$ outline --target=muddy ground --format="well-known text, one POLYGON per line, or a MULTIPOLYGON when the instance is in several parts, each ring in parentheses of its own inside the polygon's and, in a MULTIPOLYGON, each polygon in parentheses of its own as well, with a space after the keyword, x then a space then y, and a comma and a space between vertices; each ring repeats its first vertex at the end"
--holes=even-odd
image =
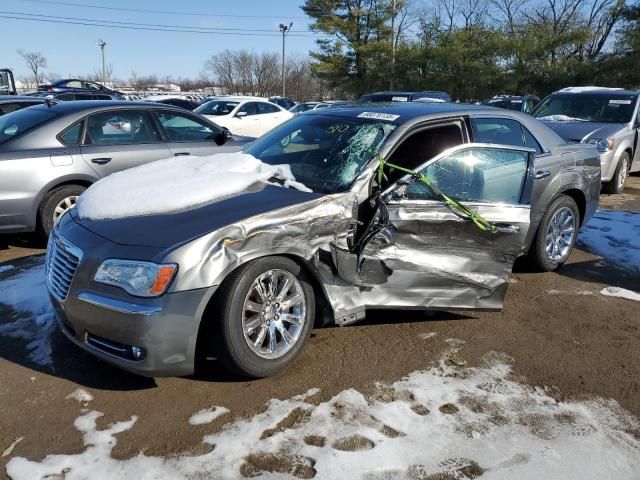
MULTIPOLYGON (((597 396, 612 398, 640 418, 640 303, 597 293, 607 284, 640 292, 640 278, 622 269, 602 265, 596 256, 576 249, 567 265, 553 273, 531 273, 516 267, 502 313, 432 313, 389 311, 370 312, 364 322, 347 327, 316 330, 300 359, 288 371, 275 378, 248 382, 222 371, 212 360, 204 372, 189 378, 144 379, 109 366, 72 346, 58 332, 54 333, 54 371, 30 362, 22 341, 0 337, 0 453, 17 437, 24 437, 11 454, 0 459, 0 473, 12 455, 38 459, 50 453, 72 453, 84 450, 81 434, 72 426, 83 405, 64 398, 80 386, 95 396, 90 407, 105 414, 98 422, 99 428, 137 414, 140 418, 135 428, 120 434, 113 456, 128 458, 143 450, 148 455, 198 454, 211 448, 202 443, 202 436, 215 430, 235 416, 249 416, 264 409, 268 399, 292 397, 316 386, 321 389, 316 401, 322 401, 347 388, 366 390, 376 381, 391 382, 412 371, 427 368, 437 359, 449 337, 466 341, 461 355, 472 365, 489 350, 509 353, 514 358, 515 374, 520 381, 545 388, 559 400, 597 396), (231 412, 206 425, 193 426, 187 421, 193 413, 213 405, 228 407, 231 412)), ((42 243, 32 236, 0 237, 0 264, 31 262, 30 255, 42 254, 42 243)), ((601 208, 640 211, 640 176, 633 176, 624 195, 602 197, 601 208)))

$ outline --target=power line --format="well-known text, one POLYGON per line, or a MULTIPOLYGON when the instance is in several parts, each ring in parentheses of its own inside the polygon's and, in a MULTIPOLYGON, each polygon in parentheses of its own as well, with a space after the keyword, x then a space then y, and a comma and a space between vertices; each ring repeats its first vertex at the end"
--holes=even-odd
MULTIPOLYGON (((49 19, 56 19, 100 23, 119 25, 153 27, 181 29, 209 31, 215 32, 219 31, 242 32, 258 32, 273 33, 275 29, 257 29, 218 27, 204 27, 188 25, 156 24, 133 22, 127 22, 107 20, 75 17, 27 13, 11 11, 0 11, 0 14, 9 15, 17 15, 29 17, 41 17, 49 19)), ((301 30, 300 32, 315 33, 310 30, 301 30)))
MULTIPOLYGON (((213 14, 201 12, 174 11, 164 10, 157 10, 141 9, 121 7, 115 7, 81 3, 46 0, 21 0, 25 2, 54 5, 80 7, 107 10, 132 12, 150 14, 148 13, 159 14, 193 16, 245 18, 280 18, 285 17, 289 18, 304 19, 308 17, 301 16, 265 15, 228 14, 220 13, 213 14)), ((331 12, 318 11, 319 14, 326 13, 330 14, 331 12)))
MULTIPOLYGON (((0 11, 0 18, 46 23, 78 25, 108 28, 134 30, 155 31, 181 33, 193 33, 215 35, 262 36, 260 37, 273 36, 281 36, 276 33, 255 33, 257 30, 245 29, 231 29, 232 31, 227 31, 230 29, 224 29, 224 31, 211 29, 202 30, 202 27, 157 26, 153 24, 147 24, 128 22, 114 22, 102 20, 89 19, 73 17, 63 17, 0 11)), ((293 36, 300 37, 319 38, 319 35, 303 34, 294 34, 293 36)), ((269 32, 265 30, 261 32, 269 32)))

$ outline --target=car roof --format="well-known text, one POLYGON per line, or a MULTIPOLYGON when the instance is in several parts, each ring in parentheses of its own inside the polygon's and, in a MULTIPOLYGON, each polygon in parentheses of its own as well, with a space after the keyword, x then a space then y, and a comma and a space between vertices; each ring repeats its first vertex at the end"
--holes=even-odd
POLYGON ((338 117, 357 118, 364 113, 368 114, 364 118, 376 119, 376 114, 382 114, 391 115, 386 118, 381 118, 381 121, 391 122, 399 126, 415 124, 421 121, 456 116, 484 116, 508 118, 518 121, 528 129, 549 148, 554 148, 560 145, 566 145, 566 141, 541 122, 530 115, 517 111, 497 108, 485 105, 474 105, 459 103, 429 103, 407 102, 400 103, 353 104, 322 109, 317 109, 306 111, 301 115, 317 115, 338 117))
POLYGON ((638 95, 640 91, 617 88, 598 87, 590 86, 585 87, 567 87, 552 93, 552 95, 563 94, 596 94, 609 95, 613 94, 632 95, 638 95))
POLYGON ((81 112, 98 111, 108 109, 127 109, 139 107, 152 108, 174 108, 181 111, 178 107, 174 107, 170 105, 156 103, 152 102, 138 101, 106 100, 88 100, 66 101, 60 101, 52 100, 50 107, 45 103, 32 107, 33 108, 51 109, 53 111, 62 114, 68 114, 81 112))
POLYGON ((478 111, 503 112, 501 110, 485 106, 481 106, 446 102, 438 103, 404 102, 365 104, 354 104, 342 105, 327 109, 311 110, 306 114, 321 115, 330 115, 346 117, 356 117, 363 113, 378 113, 394 115, 398 115, 398 123, 403 123, 412 119, 428 115, 436 114, 459 113, 474 111, 478 111))
POLYGON ((210 98, 206 101, 232 101, 236 102, 249 101, 259 101, 268 102, 268 100, 262 97, 252 96, 228 96, 218 96, 210 98))
POLYGON ((36 103, 43 103, 46 101, 44 98, 36 96, 16 95, 2 95, 0 98, 0 103, 9 103, 17 101, 24 101, 36 103))

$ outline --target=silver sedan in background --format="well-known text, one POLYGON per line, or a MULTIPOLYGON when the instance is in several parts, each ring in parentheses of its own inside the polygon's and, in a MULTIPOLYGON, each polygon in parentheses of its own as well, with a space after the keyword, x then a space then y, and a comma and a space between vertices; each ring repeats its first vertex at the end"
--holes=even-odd
POLYGON ((238 151, 251 139, 231 135, 227 130, 196 114, 168 105, 138 102, 104 101, 79 101, 75 102, 53 102, 23 109, 0 117, 0 233, 27 232, 37 230, 47 236, 57 219, 74 204, 78 196, 90 185, 101 178, 114 172, 172 156, 207 155, 216 153, 238 151))

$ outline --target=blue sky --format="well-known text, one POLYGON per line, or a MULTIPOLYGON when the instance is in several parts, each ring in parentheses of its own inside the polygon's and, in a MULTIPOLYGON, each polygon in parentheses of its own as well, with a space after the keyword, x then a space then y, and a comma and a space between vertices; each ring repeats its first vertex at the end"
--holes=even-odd
POLYGON ((308 31, 308 20, 300 9, 303 0, 183 0, 179 1, 157 0, 108 0, 0 0, 0 15, 13 16, 18 12, 22 14, 43 15, 80 19, 210 28, 231 28, 270 30, 275 37, 263 31, 260 36, 222 35, 134 30, 0 18, 0 27, 4 41, 0 42, 0 67, 11 67, 18 76, 25 75, 28 71, 17 50, 42 53, 48 60, 46 71, 65 76, 76 76, 98 71, 101 63, 98 39, 107 41, 106 62, 113 65, 115 78, 127 79, 134 70, 138 75, 151 74, 194 77, 199 74, 205 61, 211 55, 223 49, 247 49, 257 51, 280 51, 281 45, 278 29, 278 24, 293 22, 292 34, 287 41, 287 51, 306 53, 315 46, 314 39, 308 31), (142 12, 63 5, 58 3, 93 5, 118 9, 138 9, 142 12), (189 13, 198 15, 168 14, 156 13, 151 10, 189 13), (308 35, 304 37, 293 37, 294 33, 308 35))

